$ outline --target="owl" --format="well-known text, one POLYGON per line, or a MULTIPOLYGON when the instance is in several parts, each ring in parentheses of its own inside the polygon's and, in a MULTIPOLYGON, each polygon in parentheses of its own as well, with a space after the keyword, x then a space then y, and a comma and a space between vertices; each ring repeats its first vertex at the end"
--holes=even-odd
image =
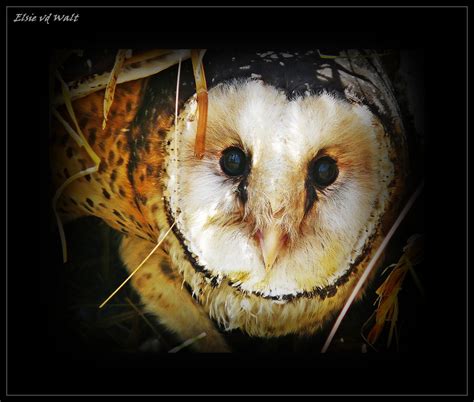
MULTIPOLYGON (((119 83, 104 127, 104 89, 74 99, 72 104, 80 130, 100 160, 97 171, 80 177, 66 185, 57 202, 62 222, 88 214, 98 217, 122 234, 119 255, 132 276, 131 282, 148 312, 183 340, 206 334, 192 346, 200 352, 231 352, 225 338, 226 331, 239 330, 253 337, 271 338, 294 334, 312 335, 322 328, 342 307, 397 215, 407 170, 404 128, 390 82, 374 52, 350 50, 328 59, 319 50, 251 51, 234 52, 210 50, 201 58, 206 76, 208 105, 203 155, 195 153, 196 135, 201 114, 188 52, 170 52, 164 58, 179 54, 179 62, 156 74, 119 83)), ((58 107, 59 118, 52 123, 51 158, 55 187, 91 164, 91 159, 66 131, 64 123, 75 126, 64 105, 58 107)), ((144 66, 138 62, 128 68, 140 70, 144 66)))

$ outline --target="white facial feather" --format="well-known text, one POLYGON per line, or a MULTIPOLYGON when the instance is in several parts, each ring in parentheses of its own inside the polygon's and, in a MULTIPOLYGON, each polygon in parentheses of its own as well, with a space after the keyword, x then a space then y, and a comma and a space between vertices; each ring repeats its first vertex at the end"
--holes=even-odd
POLYGON ((290 100, 281 92, 258 81, 242 81, 215 87, 209 93, 209 111, 205 155, 201 161, 193 156, 197 120, 195 99, 191 100, 181 114, 178 126, 178 144, 173 144, 174 135, 170 132, 171 148, 178 147, 178 164, 170 156, 167 168, 169 179, 165 185, 170 206, 186 245, 201 266, 214 276, 240 282, 240 290, 272 296, 295 294, 332 284, 345 273, 375 230, 388 196, 386 187, 393 175, 393 167, 389 161, 386 140, 378 120, 363 106, 350 104, 327 94, 308 96, 290 100), (337 161, 339 174, 335 182, 322 191, 317 191, 318 198, 308 213, 304 211, 306 192, 305 185, 310 161, 323 151, 337 161), (219 162, 222 151, 231 146, 241 147, 251 158, 247 202, 243 206, 236 193, 238 182, 229 178, 222 172, 219 162), (254 237, 255 231, 274 223, 286 231, 290 239, 269 271, 265 271, 260 248, 254 237))

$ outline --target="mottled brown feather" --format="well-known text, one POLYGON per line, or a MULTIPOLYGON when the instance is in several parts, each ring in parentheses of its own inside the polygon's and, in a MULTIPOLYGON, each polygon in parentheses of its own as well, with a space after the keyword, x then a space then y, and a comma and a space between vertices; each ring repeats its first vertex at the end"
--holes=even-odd
MULTIPOLYGON (((144 79, 118 85, 105 130, 102 129, 104 91, 97 92, 73 102, 73 106, 79 126, 90 145, 101 159, 98 172, 78 179, 66 187, 58 203, 58 209, 63 220, 67 221, 78 217, 92 215, 103 219, 108 225, 126 234, 133 234, 156 243, 159 234, 153 212, 161 201, 162 193, 160 179, 163 156, 161 151, 163 134, 169 127, 172 121, 172 117, 160 115, 152 117, 144 123, 136 124, 136 119, 139 109, 146 106, 141 103, 148 80, 144 79)), ((52 123, 51 162, 53 191, 57 190, 68 177, 94 165, 84 148, 80 148, 58 120, 53 117, 52 123)), ((59 112, 71 126, 75 127, 64 106, 59 112)))

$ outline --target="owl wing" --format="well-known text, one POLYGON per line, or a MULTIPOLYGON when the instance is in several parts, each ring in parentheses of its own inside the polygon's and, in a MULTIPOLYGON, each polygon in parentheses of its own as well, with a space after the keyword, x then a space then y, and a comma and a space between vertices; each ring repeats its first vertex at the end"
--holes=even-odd
MULTIPOLYGON (((147 95, 148 79, 141 79, 121 84, 117 86, 105 129, 102 130, 104 91, 96 92, 73 102, 73 109, 80 128, 90 146, 100 159, 97 172, 75 179, 64 188, 56 205, 56 210, 64 221, 83 216, 95 216, 100 218, 113 228, 122 232, 155 242, 159 235, 159 229, 154 217, 162 204, 162 193, 160 179, 163 160, 162 143, 163 136, 172 123, 172 116, 167 111, 147 108, 151 103, 147 95)), ((53 116, 50 145, 53 193, 71 176, 94 165, 93 161, 84 148, 79 146, 60 121, 53 116)), ((76 127, 64 106, 58 111, 71 127, 76 127)))
MULTIPOLYGON (((64 221, 83 216, 97 216, 113 228, 128 235, 121 240, 120 255, 126 267, 130 272, 140 265, 153 246, 147 240, 156 243, 160 233, 158 219, 164 219, 161 179, 164 157, 162 150, 163 139, 173 120, 169 99, 146 78, 118 85, 105 129, 102 129, 104 91, 97 92, 75 101, 73 107, 80 128, 89 144, 100 159, 98 171, 75 180, 65 187, 58 201, 57 210, 64 221)), ((141 272, 133 277, 132 284, 138 291, 148 310, 154 312, 162 323, 184 341, 204 333, 204 338, 192 345, 198 351, 228 352, 228 346, 207 315, 183 287, 181 278, 169 268, 171 263, 166 252, 158 250, 141 268, 141 272)), ((52 175, 54 190, 58 188, 72 175, 94 165, 86 150, 78 145, 56 118, 52 123, 51 154, 52 175)), ((73 128, 74 126, 64 107, 60 114, 73 128)))

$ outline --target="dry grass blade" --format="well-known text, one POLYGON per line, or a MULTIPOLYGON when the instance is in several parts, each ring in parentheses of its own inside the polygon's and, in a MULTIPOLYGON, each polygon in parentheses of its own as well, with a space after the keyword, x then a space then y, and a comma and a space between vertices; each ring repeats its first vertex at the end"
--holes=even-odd
POLYGON ((52 201, 54 214, 57 222, 63 255, 63 262, 67 262, 67 248, 64 230, 61 220, 57 211, 57 203, 64 190, 70 183, 79 178, 96 172, 100 163, 100 159, 90 146, 84 136, 77 121, 72 104, 69 89, 67 85, 57 71, 56 73, 57 77, 61 84, 62 96, 71 119, 76 127, 76 131, 67 123, 55 109, 52 110, 53 115, 61 122, 66 130, 79 145, 84 148, 92 160, 95 165, 74 174, 65 181, 56 191, 52 201))
MULTIPOLYGON (((319 49, 317 49, 318 54, 321 59, 349 59, 347 58, 356 59, 367 58, 367 56, 365 55, 355 56, 349 57, 351 56, 331 55, 321 53, 319 49)), ((372 53, 371 56, 377 56, 381 57, 386 56, 392 54, 392 52, 384 52, 380 53, 372 53)))
POLYGON ((180 345, 176 347, 169 350, 168 353, 176 353, 188 346, 189 346, 194 343, 200 339, 201 339, 208 335, 204 332, 203 332, 195 337, 194 337, 187 340, 180 345))
POLYGON ((155 335, 156 337, 161 338, 160 334, 157 330, 147 318, 141 309, 140 309, 131 301, 129 297, 124 298, 127 302, 135 311, 144 321, 152 331, 155 335))
POLYGON ((155 50, 151 50, 135 54, 125 60, 124 65, 127 65, 141 62, 150 60, 172 53, 172 49, 153 49, 155 50))
POLYGON ((52 113, 63 126, 65 129, 67 131, 80 147, 84 147, 84 143, 82 139, 74 130, 69 124, 60 114, 56 109, 52 109, 52 113))
MULTIPOLYGON (((117 79, 117 84, 123 83, 147 77, 158 73, 177 64, 181 60, 188 60, 191 56, 189 49, 173 50, 166 52, 161 50, 154 52, 149 52, 150 59, 146 59, 141 61, 129 62, 134 56, 125 61, 121 72, 117 79), (158 57, 158 52, 164 53, 158 57)), ((105 72, 80 79, 82 80, 74 81, 69 83, 71 98, 73 100, 84 97, 92 93, 105 89, 110 77, 110 71, 105 72)), ((60 105, 64 103, 63 96, 56 96, 53 101, 54 106, 60 105)))
POLYGON ((158 242, 154 248, 151 251, 138 266, 119 286, 99 307, 99 308, 103 308, 108 301, 130 280, 133 276, 145 263, 154 253, 162 243, 175 225, 175 221, 171 226, 158 242))
MULTIPOLYGON (((367 336, 367 340, 372 346, 378 339, 382 332, 386 322, 390 322, 390 326, 388 342, 389 347, 397 321, 399 312, 398 305, 398 295, 407 273, 411 271, 414 275, 413 265, 417 264, 422 261, 423 239, 421 236, 412 236, 409 240, 400 259, 381 286, 376 290, 378 306, 375 313, 376 318, 374 325, 367 336)), ((418 280, 415 276, 418 287, 422 290, 418 280)))
POLYGON ((390 347, 392 339, 393 334, 396 330, 396 325, 398 318, 399 309, 398 304, 398 300, 399 299, 395 300, 394 306, 391 314, 389 318, 390 322, 391 322, 388 339, 387 343, 387 347, 390 347))
POLYGON ((57 222, 62 249, 63 255, 63 263, 67 262, 67 247, 63 225, 59 215, 57 212, 57 203, 60 197, 64 190, 71 182, 89 174, 95 173, 98 169, 97 166, 94 166, 76 173, 68 178, 56 191, 52 201, 53 207, 53 211, 57 222))
MULTIPOLYGON (((178 166, 178 142, 177 138, 178 116, 179 92, 180 79, 181 71, 181 60, 179 60, 177 78, 176 90, 175 103, 174 129, 174 151, 176 167, 178 166)), ((179 171, 178 167, 175 171, 179 171)))
POLYGON ((108 80, 104 96, 103 113, 103 120, 102 129, 104 130, 106 126, 107 118, 110 109, 112 105, 116 86, 118 77, 122 69, 123 65, 125 61, 127 50, 125 49, 119 49, 116 56, 114 66, 110 74, 109 80, 108 80))
POLYGON ((196 136, 194 153, 197 158, 201 159, 203 156, 205 148, 205 140, 207 123, 208 105, 208 95, 204 69, 202 61, 205 51, 206 50, 201 50, 193 49, 191 52, 191 56, 195 80, 198 106, 198 123, 196 136))
POLYGON ((72 100, 71 96, 70 91, 67 85, 63 80, 57 71, 57 76, 61 84, 62 90, 62 94, 66 107, 71 118, 76 128, 76 132, 82 141, 82 145, 94 163, 98 166, 100 163, 100 159, 90 146, 84 136, 76 118, 73 108, 72 104, 72 100))
POLYGON ((361 289, 384 250, 392 237, 422 191, 424 183, 422 183, 412 195, 402 210, 380 245, 375 252, 372 258, 359 279, 338 316, 322 348, 321 353, 325 353, 332 341, 341 323, 355 298, 361 289))
POLYGON ((130 320, 136 317, 136 315, 137 315, 135 311, 126 311, 124 312, 118 313, 113 315, 113 316, 102 319, 97 321, 97 326, 100 328, 108 328, 119 324, 130 320))

